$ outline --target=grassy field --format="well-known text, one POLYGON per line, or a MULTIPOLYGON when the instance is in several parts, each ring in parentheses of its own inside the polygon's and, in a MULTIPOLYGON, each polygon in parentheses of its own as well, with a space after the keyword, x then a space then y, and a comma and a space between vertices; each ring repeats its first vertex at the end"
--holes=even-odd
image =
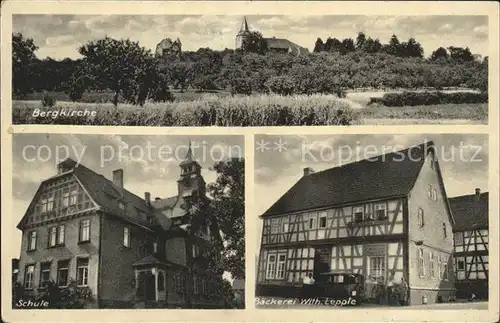
POLYGON ((54 93, 57 102, 55 108, 42 108, 41 103, 42 93, 31 94, 25 101, 13 101, 13 124, 78 124, 101 125, 197 126, 273 126, 296 125, 400 124, 488 124, 488 104, 449 104, 420 106, 388 107, 376 104, 367 106, 370 97, 379 97, 387 92, 381 91, 359 92, 347 93, 347 99, 340 99, 333 95, 315 95, 311 96, 299 95, 287 97, 272 95, 232 96, 226 91, 215 91, 211 93, 203 93, 192 91, 181 92, 174 89, 175 102, 159 103, 149 103, 142 107, 120 103, 117 109, 108 102, 112 97, 112 93, 86 93, 89 103, 68 103, 64 93, 54 93), (97 117, 33 117, 34 109, 47 110, 64 109, 88 110, 97 112, 97 117))
POLYGON ((468 124, 488 124, 488 104, 482 103, 480 104, 451 104, 403 107, 389 107, 377 105, 366 107, 360 110, 364 124, 468 124))
POLYGON ((42 107, 39 101, 13 101, 13 124, 60 124, 105 125, 156 126, 256 126, 347 125, 360 123, 360 112, 352 108, 347 100, 338 98, 334 95, 290 96, 266 95, 240 96, 229 96, 223 97, 213 94, 189 101, 157 103, 148 103, 143 107, 121 104, 116 108, 110 103, 85 103, 57 102, 55 108, 42 107), (45 116, 33 116, 34 112, 59 110, 79 110, 96 111, 96 117, 85 117, 57 115, 45 116))

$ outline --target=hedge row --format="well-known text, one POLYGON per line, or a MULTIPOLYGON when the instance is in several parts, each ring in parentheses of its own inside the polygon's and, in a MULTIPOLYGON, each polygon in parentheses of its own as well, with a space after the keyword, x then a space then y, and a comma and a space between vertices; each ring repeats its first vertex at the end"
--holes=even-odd
POLYGON ((458 104, 465 103, 469 104, 482 103, 488 103, 488 94, 484 92, 480 93, 472 92, 458 92, 446 93, 438 91, 410 92, 411 91, 398 93, 389 93, 385 94, 380 98, 370 98, 369 104, 379 104, 390 107, 413 106, 427 105, 448 104, 458 104))

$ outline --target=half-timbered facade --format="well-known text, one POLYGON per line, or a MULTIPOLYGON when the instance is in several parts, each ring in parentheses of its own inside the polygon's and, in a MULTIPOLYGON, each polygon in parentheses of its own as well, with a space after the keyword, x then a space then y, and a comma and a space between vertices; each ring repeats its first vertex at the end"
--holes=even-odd
POLYGON ((455 197, 449 199, 450 205, 455 218, 454 233, 454 268, 456 280, 457 298, 470 298, 473 292, 478 298, 488 298, 488 272, 489 264, 488 257, 489 253, 488 216, 488 200, 489 196, 488 192, 481 194, 480 189, 476 189, 475 194, 455 197))
POLYGON ((58 164, 58 174, 42 182, 18 227, 23 232, 19 268, 19 281, 28 294, 37 294, 51 281, 63 288, 75 281, 77 287, 90 290, 97 307, 141 307, 149 305, 163 307, 219 307, 223 304, 221 296, 222 277, 210 271, 203 257, 203 250, 211 247, 215 240, 216 224, 207 221, 197 233, 190 233, 189 215, 192 211, 193 197, 205 194, 205 183, 201 175, 201 166, 193 160, 190 148, 185 160, 180 164, 181 174, 178 183, 178 195, 168 198, 151 200, 151 194, 146 192, 143 199, 124 188, 124 173, 121 169, 113 171, 113 181, 70 159, 58 164))
POLYGON ((263 225, 258 271, 257 293, 261 295, 274 295, 289 296, 300 287, 303 277, 312 273, 317 281, 321 273, 336 271, 360 273, 366 277, 365 291, 370 298, 375 284, 385 284, 390 280, 399 283, 403 279, 409 284, 411 301, 414 305, 423 301, 434 302, 453 297, 454 291, 451 258, 453 246, 451 224, 453 220, 447 200, 433 143, 431 142, 401 151, 336 167, 315 173, 309 168, 304 169, 304 174, 300 180, 261 216, 263 225))

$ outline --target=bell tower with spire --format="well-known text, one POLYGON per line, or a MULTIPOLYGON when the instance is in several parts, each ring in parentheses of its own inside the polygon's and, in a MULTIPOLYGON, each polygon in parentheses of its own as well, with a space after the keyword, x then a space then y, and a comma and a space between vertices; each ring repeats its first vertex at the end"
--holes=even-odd
POLYGON ((240 49, 242 46, 243 42, 251 37, 251 33, 249 28, 246 16, 244 16, 243 19, 240 29, 236 37, 236 49, 240 49))
POLYGON ((200 195, 205 195, 206 189, 206 183, 203 178, 201 174, 201 166, 194 158, 190 141, 187 153, 184 159, 180 164, 181 172, 180 177, 177 182, 178 182, 178 196, 184 198, 188 198, 194 194, 200 195))

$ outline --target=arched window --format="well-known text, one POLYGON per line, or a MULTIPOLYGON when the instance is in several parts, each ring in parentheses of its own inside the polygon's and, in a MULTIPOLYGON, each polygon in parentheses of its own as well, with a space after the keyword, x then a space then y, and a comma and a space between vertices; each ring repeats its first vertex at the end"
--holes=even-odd
POLYGON ((165 289, 165 279, 163 271, 159 271, 158 276, 158 291, 164 291, 165 289))

